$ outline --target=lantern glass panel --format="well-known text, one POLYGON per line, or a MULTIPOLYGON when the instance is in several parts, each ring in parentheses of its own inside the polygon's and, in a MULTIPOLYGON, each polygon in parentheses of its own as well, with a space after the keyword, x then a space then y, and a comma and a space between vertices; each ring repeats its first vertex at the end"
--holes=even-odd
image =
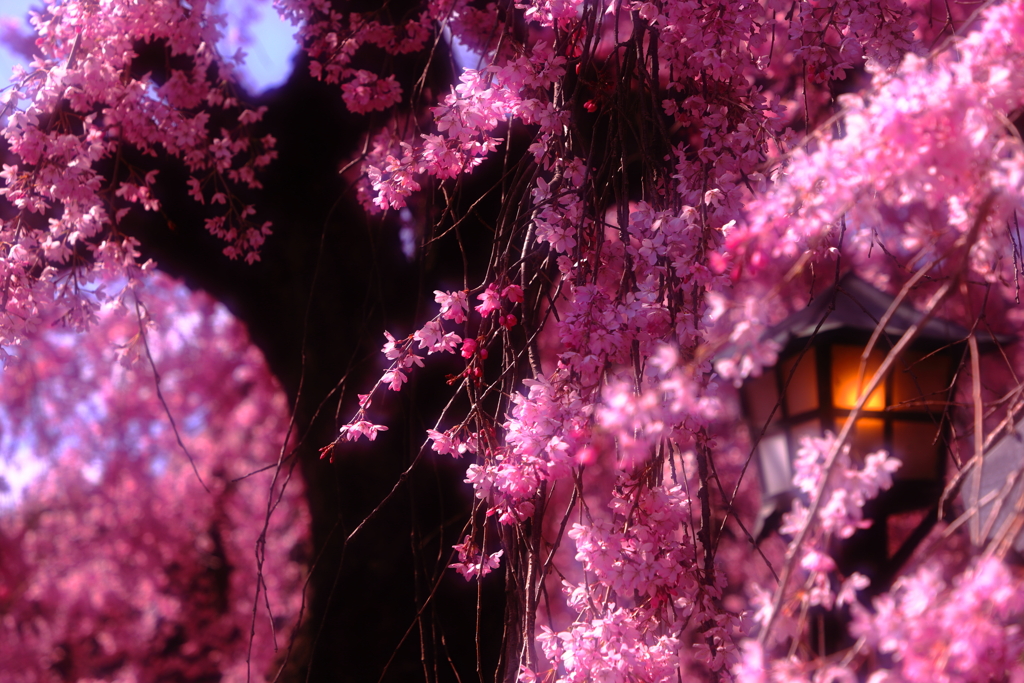
POLYGON ((944 401, 948 386, 950 359, 947 354, 937 353, 927 356, 923 352, 907 351, 903 357, 903 361, 897 363, 898 370, 894 370, 893 397, 893 409, 898 410, 912 410, 923 411, 932 408, 932 412, 939 415, 945 407, 939 404, 944 401))
POLYGON ((784 387, 794 367, 796 368, 785 394, 787 412, 789 416, 795 416, 810 411, 817 410, 819 406, 815 350, 812 346, 803 355, 797 354, 785 360, 781 365, 781 382, 784 387))
POLYGON ((895 473, 894 478, 903 480, 912 479, 933 480, 939 476, 940 444, 937 439, 940 426, 931 422, 915 422, 898 420, 893 422, 893 453, 903 461, 902 467, 895 473))
POLYGON ((789 491, 792 487, 792 475, 785 433, 778 433, 771 435, 767 435, 761 439, 758 447, 761 464, 761 470, 765 492, 768 496, 789 491))
MULTIPOLYGON (((884 359, 885 354, 877 348, 873 349, 869 357, 862 377, 859 384, 862 348, 850 345, 839 344, 832 346, 832 385, 833 401, 836 408, 843 409, 852 409, 856 404, 862 389, 866 387, 884 359)), ((884 382, 880 384, 871 394, 864 405, 865 410, 881 411, 885 409, 885 397, 884 382)))

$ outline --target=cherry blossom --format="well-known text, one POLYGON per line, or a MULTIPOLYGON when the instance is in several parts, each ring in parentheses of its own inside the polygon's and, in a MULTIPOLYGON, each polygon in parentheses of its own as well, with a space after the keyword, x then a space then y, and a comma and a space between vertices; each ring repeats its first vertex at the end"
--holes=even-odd
MULTIPOLYGON (((424 425, 410 462, 465 466, 466 526, 446 563, 469 581, 502 571, 510 602, 500 677, 531 682, 717 680, 786 681, 981 680, 1020 675, 1021 577, 1005 561, 1007 544, 978 538, 954 547, 973 511, 958 498, 961 468, 984 467, 981 452, 1019 413, 1019 342, 1019 283, 1024 264, 1018 227, 1024 183, 1024 148, 1017 130, 1024 101, 1024 11, 1020 2, 988 3, 977 11, 896 0, 741 1, 431 0, 360 9, 329 0, 274 0, 279 14, 294 26, 310 78, 329 86, 360 127, 343 171, 373 230, 389 230, 395 211, 423 248, 420 286, 434 298, 416 302, 415 320, 389 322, 375 376, 321 455, 335 460, 354 442, 384 433, 394 406, 422 382, 451 400, 424 425), (735 388, 777 361, 784 349, 774 326, 814 298, 831 296, 845 272, 855 272, 890 294, 906 288, 906 303, 972 330, 955 385, 940 400, 950 432, 950 485, 940 507, 941 526, 891 578, 844 572, 835 550, 873 522, 865 508, 898 478, 900 459, 882 450, 856 458, 842 433, 805 438, 792 461, 794 501, 777 534, 758 547, 748 530, 756 507, 756 435, 744 426, 735 388), (1004 365, 978 361, 978 337, 991 328, 1004 365), (451 250, 460 254, 463 272, 436 272, 451 250)), ((38 55, 4 95, 3 217, 0 221, 0 353, 11 371, 63 349, 36 350, 54 325, 108 330, 111 310, 138 301, 139 334, 106 349, 124 373, 138 373, 149 353, 144 342, 162 302, 146 317, 145 287, 158 276, 128 227, 136 216, 162 217, 164 189, 175 181, 206 212, 199 221, 231 258, 259 259, 273 227, 261 218, 262 170, 277 161, 277 137, 266 132, 270 108, 247 101, 235 82, 234 61, 216 53, 224 23, 214 2, 49 1, 33 18, 38 55), (181 167, 178 182, 156 161, 166 157, 181 167)), ((197 599, 148 578, 139 596, 109 594, 110 629, 95 628, 96 653, 161 638, 152 610, 199 628, 197 599), (138 639, 125 632, 129 614, 143 614, 138 639)), ((34 495, 73 510, 102 507, 64 437, 40 430, 40 439, 64 447, 61 464, 34 495)), ((156 496, 170 497, 187 477, 117 468, 118 450, 101 473, 117 491, 163 484, 156 496)), ((44 543, 17 520, 12 533, 28 555, 44 543)), ((195 465, 226 501, 235 491, 206 464, 195 465)), ((78 575, 72 607, 83 601, 91 565, 78 575)), ((282 595, 294 586, 294 567, 278 566, 282 595)), ((79 613, 56 607, 63 629, 74 629, 79 613)), ((263 667, 271 653, 264 633, 253 639, 263 667)), ((146 509, 140 518, 158 530, 164 522, 146 509)), ((58 578, 34 583, 36 601, 58 578)), ((269 383, 256 397, 271 412, 269 383)))
MULTIPOLYGON (((144 314, 113 302, 101 309, 86 342, 61 328, 41 328, 23 345, 24 358, 4 371, 0 418, 25 443, 34 443, 47 469, 26 487, 16 508, 0 510, 0 601, 5 617, 0 623, 0 658, 6 675, 17 681, 49 681, 55 669, 66 668, 77 680, 217 677, 227 681, 270 680, 275 675, 273 652, 299 615, 308 518, 299 481, 271 480, 288 424, 286 399, 240 324, 221 306, 160 274, 131 292, 144 314), (277 548, 262 557, 259 569, 252 559, 258 538, 263 534, 277 548), (155 390, 154 367, 158 370, 167 401, 165 408, 155 390), (268 494, 281 499, 265 527, 268 494), (250 659, 247 633, 254 632, 250 659), (179 420, 174 428, 164 410, 179 420), (247 476, 269 464, 272 470, 247 476)), ((5 438, 4 449, 17 448, 5 438)))

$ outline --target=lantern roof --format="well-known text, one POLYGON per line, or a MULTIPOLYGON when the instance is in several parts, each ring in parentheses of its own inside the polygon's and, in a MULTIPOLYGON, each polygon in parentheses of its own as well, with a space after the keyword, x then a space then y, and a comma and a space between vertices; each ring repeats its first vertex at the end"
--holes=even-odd
MULTIPOLYGON (((817 327, 819 334, 841 329, 873 331, 896 298, 883 292, 851 273, 841 278, 836 293, 834 311, 827 313, 832 300, 827 292, 813 300, 809 305, 768 330, 765 334, 765 339, 772 339, 784 348, 791 339, 798 339, 811 336, 817 327), (819 329, 818 324, 824 319, 819 329)), ((924 325, 918 335, 919 339, 942 343, 965 340, 971 332, 962 326, 933 316, 924 325)), ((894 337, 900 337, 913 325, 923 320, 924 314, 905 302, 897 308, 885 327, 885 334, 894 337)), ((1005 342, 1010 340, 994 336, 982 330, 975 330, 975 336, 979 343, 1005 342)))

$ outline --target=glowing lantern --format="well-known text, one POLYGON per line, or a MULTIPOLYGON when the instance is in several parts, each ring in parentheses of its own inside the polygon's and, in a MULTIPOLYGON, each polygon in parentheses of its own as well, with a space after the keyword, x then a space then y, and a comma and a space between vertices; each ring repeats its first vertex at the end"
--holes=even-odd
MULTIPOLYGON (((783 349, 778 364, 746 382, 741 393, 750 424, 762 481, 763 505, 754 535, 761 535, 793 497, 792 462, 803 436, 820 436, 827 430, 837 434, 888 352, 911 326, 921 322, 923 315, 908 305, 898 306, 866 360, 862 355, 870 336, 895 299, 855 277, 847 276, 839 283, 834 309, 829 313, 832 297, 827 293, 768 332, 783 349)), ((903 462, 892 489, 881 496, 867 513, 876 521, 869 541, 890 556, 896 554, 883 522, 890 516, 935 506, 944 484, 946 453, 946 415, 958 352, 969 331, 955 324, 934 318, 925 323, 915 342, 901 355, 880 385, 868 397, 856 421, 849 441, 855 461, 883 448, 903 462)), ((918 513, 917 520, 926 528, 901 532, 898 542, 921 536, 931 525, 918 513)))

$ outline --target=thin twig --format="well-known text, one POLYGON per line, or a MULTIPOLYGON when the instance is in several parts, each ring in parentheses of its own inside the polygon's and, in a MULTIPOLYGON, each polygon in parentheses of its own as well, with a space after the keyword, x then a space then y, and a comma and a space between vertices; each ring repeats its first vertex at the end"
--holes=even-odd
POLYGON ((142 315, 142 307, 136 293, 135 298, 135 305, 139 328, 139 333, 150 366, 153 374, 157 396, 172 428, 178 445, 187 457, 197 478, 207 493, 212 493, 200 474, 193 457, 183 441, 173 416, 161 390, 161 379, 149 346, 142 315))

